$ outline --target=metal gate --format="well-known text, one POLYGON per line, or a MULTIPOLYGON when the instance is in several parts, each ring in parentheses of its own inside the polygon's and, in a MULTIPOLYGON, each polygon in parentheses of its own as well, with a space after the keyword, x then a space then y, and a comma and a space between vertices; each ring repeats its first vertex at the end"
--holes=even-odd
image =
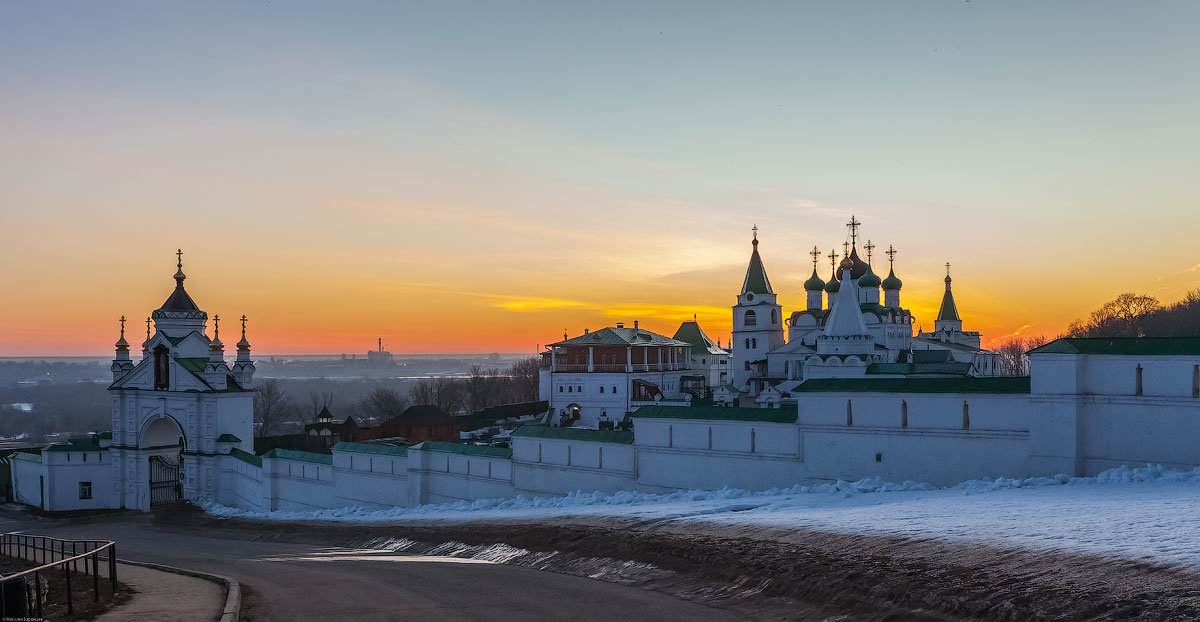
POLYGON ((180 499, 180 466, 178 462, 164 456, 150 456, 149 460, 150 470, 150 502, 151 506, 172 502, 180 499))

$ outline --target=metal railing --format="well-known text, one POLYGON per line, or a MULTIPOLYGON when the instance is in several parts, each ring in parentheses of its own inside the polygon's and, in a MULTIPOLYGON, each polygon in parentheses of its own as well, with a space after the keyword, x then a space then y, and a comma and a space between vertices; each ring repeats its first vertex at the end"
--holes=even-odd
POLYGON ((85 576, 90 576, 92 580, 93 602, 100 600, 100 566, 102 555, 108 568, 108 579, 113 595, 117 592, 115 542, 108 540, 67 540, 44 536, 13 533, 0 534, 0 554, 42 564, 30 569, 0 577, 0 619, 21 615, 43 617, 44 596, 42 587, 60 579, 65 582, 67 615, 74 615, 74 595, 72 589, 72 573, 82 571, 85 576), (15 601, 18 609, 22 603, 26 607, 24 611, 9 611, 15 601), (16 599, 10 602, 11 590, 18 590, 16 599))

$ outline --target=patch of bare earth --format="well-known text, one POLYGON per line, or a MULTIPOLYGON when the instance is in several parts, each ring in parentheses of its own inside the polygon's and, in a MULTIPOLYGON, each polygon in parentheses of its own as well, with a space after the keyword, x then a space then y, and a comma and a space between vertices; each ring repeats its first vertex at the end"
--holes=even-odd
POLYGON ((1014 549, 970 543, 830 533, 778 527, 734 527, 714 523, 570 517, 534 522, 506 521, 418 521, 388 524, 304 523, 219 519, 200 514, 183 512, 159 518, 159 525, 167 529, 201 527, 234 538, 263 539, 462 556, 493 556, 498 561, 644 587, 765 619, 874 621, 881 620, 1200 620, 1200 576, 1187 570, 1144 563, 1075 554, 1014 549))

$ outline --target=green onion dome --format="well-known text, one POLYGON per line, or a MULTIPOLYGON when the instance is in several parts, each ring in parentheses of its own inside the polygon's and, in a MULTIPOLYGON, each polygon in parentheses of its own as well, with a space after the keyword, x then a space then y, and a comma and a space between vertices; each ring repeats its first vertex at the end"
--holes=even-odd
POLYGON ((881 282, 878 276, 873 271, 869 265, 868 265, 864 274, 859 278, 858 283, 859 287, 874 288, 879 287, 881 282))
POLYGON ((840 287, 840 283, 835 274, 828 283, 826 283, 824 288, 826 292, 831 294, 838 292, 840 287))
POLYGON ((900 290, 902 286, 902 281, 896 277, 893 270, 891 270, 886 278, 882 282, 882 288, 885 290, 900 290))
POLYGON ((826 284, 818 275, 815 269, 814 269, 811 277, 803 283, 806 291, 816 291, 823 290, 826 284))

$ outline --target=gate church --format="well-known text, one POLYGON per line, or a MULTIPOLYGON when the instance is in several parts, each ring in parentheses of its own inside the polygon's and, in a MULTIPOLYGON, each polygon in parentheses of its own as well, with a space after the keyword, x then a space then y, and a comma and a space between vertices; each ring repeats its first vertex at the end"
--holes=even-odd
POLYGON ((178 256, 174 290, 160 308, 154 310, 146 322, 147 330, 140 361, 133 361, 124 332, 124 316, 112 366, 113 382, 110 386, 112 432, 86 441, 76 440, 43 453, 40 468, 21 468, 32 481, 19 483, 23 501, 46 509, 119 508, 149 510, 152 506, 182 498, 197 501, 214 499, 217 485, 217 457, 248 445, 253 439, 253 365, 245 332, 246 316, 241 317, 242 334, 232 368, 225 361, 224 346, 219 337, 219 317, 213 317, 213 338, 206 336, 208 314, 197 306, 185 289, 181 250, 178 256))

